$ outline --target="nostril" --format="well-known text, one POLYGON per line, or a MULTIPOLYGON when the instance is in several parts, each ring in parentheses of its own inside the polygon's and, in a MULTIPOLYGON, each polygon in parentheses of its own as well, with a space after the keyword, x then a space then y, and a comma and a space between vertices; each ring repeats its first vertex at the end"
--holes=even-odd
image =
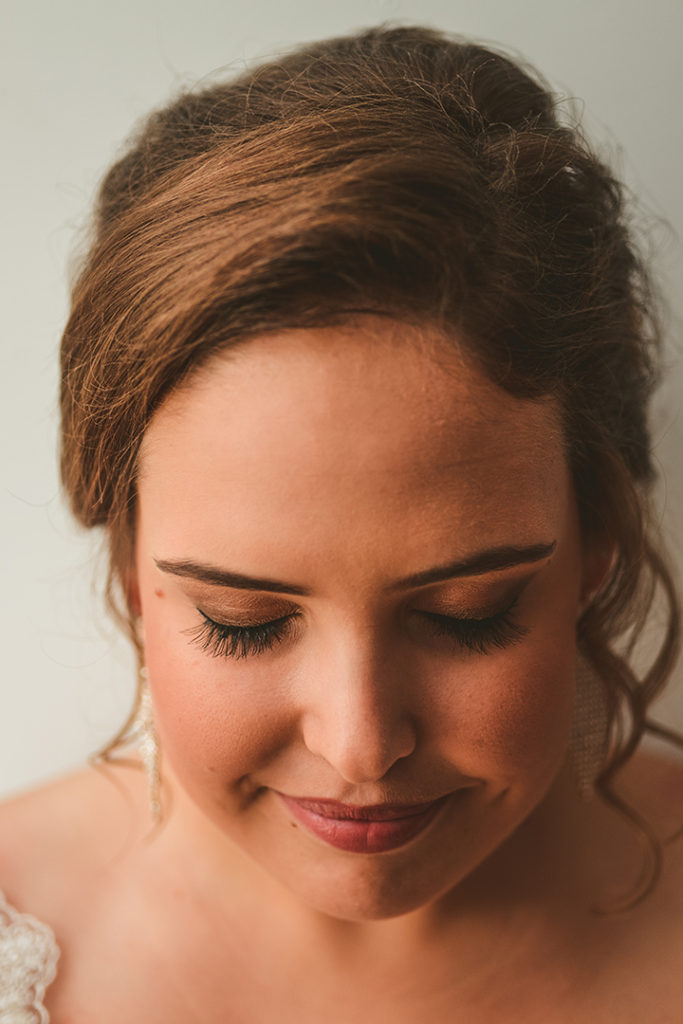
POLYGON ((417 733, 413 724, 407 719, 392 723, 386 718, 367 717, 360 721, 345 720, 338 717, 327 721, 312 715, 304 728, 304 740, 308 749, 325 760, 347 781, 358 785, 382 779, 397 761, 409 757, 414 753, 417 743, 417 733))

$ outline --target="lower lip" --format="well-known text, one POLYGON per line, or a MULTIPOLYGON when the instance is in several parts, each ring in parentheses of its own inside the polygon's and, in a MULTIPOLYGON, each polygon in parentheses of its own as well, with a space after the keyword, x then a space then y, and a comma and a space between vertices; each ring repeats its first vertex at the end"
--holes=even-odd
POLYGON ((295 819, 314 835, 337 849, 354 853, 379 853, 399 848, 424 831, 438 813, 447 798, 443 797, 429 805, 423 810, 403 817, 386 820, 364 820, 335 818, 318 813, 293 798, 278 794, 295 819))

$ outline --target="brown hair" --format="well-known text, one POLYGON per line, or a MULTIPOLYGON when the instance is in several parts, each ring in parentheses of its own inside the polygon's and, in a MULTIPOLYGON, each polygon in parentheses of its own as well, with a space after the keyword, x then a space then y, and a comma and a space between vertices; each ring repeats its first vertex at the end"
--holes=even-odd
MULTIPOLYGON (((625 224, 623 191, 574 126, 559 119, 556 99, 535 74, 497 52, 421 27, 377 28, 299 49, 228 82, 188 93, 150 117, 101 185, 91 245, 73 290, 72 311, 62 340, 62 479, 76 517, 85 527, 104 526, 110 547, 110 601, 134 633, 124 594, 133 556, 137 458, 144 431, 160 401, 219 350, 267 331, 343 323, 359 313, 390 316, 459 336, 492 380, 519 397, 556 396, 561 406, 585 539, 615 548, 609 579, 585 611, 578 626, 579 644, 607 687, 610 751, 597 785, 603 796, 626 812, 610 781, 648 729, 666 734, 646 716, 675 662, 679 629, 676 598, 668 569, 657 551, 647 513, 647 490, 653 476, 645 411, 655 382, 659 329, 648 279, 625 224), (666 612, 661 645, 648 670, 640 677, 630 665, 625 638, 637 638, 657 593, 663 595, 666 612)), ((655 883, 661 849, 646 824, 629 811, 647 843, 651 858, 641 890, 655 883)))

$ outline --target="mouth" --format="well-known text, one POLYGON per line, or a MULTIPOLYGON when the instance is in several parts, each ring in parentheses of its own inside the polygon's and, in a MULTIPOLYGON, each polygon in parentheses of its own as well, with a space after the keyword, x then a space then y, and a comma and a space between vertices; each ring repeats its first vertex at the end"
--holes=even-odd
POLYGON ((307 831, 335 848, 352 853, 379 853, 399 848, 424 831, 436 816, 451 794, 426 803, 416 804, 382 804, 365 806, 347 805, 332 800, 297 798, 278 793, 279 797, 292 815, 307 831))

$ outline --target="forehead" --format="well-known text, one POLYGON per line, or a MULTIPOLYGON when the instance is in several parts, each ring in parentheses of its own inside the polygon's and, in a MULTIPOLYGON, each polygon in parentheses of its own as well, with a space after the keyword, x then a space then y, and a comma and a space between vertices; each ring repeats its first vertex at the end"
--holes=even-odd
POLYGON ((433 523, 447 521, 467 546, 481 542, 483 532, 508 544, 512 524, 517 542, 537 542, 539 532, 558 518, 567 499, 567 472, 559 413, 552 400, 519 400, 492 384, 457 345, 425 331, 387 321, 355 327, 300 330, 262 336, 214 359, 184 388, 167 400, 154 417, 143 443, 139 480, 141 502, 159 522, 164 544, 177 547, 194 524, 194 547, 212 547, 201 553, 215 558, 236 538, 281 536, 285 541, 290 526, 307 531, 312 544, 328 530, 360 545, 388 532, 403 533, 406 547, 438 533, 433 523))

